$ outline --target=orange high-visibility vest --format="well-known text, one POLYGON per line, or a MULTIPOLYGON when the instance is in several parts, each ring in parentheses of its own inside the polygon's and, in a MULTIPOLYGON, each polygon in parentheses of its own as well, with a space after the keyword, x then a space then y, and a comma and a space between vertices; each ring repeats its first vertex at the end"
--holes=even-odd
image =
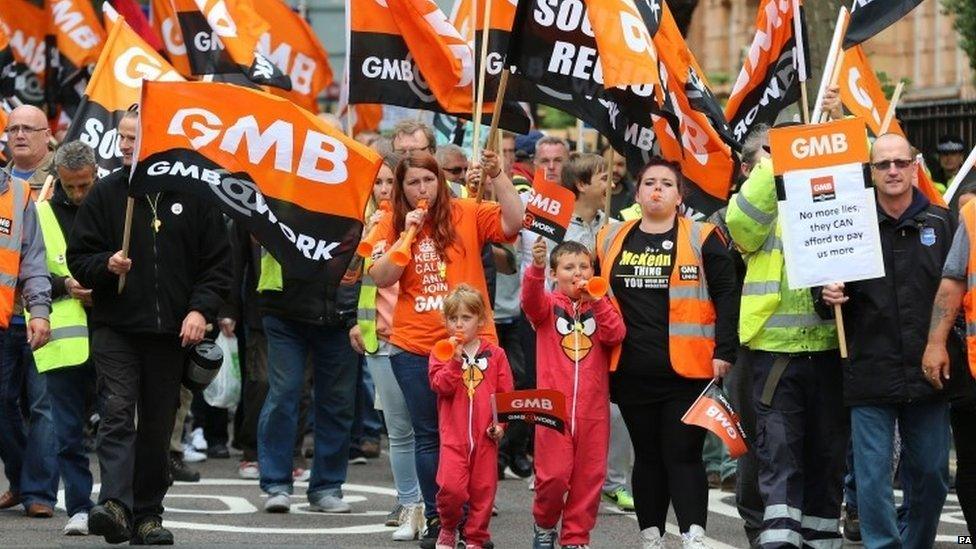
POLYGON ((18 280, 23 236, 23 223, 24 213, 29 204, 30 191, 27 182, 8 176, 7 181, 8 189, 0 195, 0 328, 7 329, 12 316, 14 305, 14 295, 18 280))
POLYGON ((967 285, 963 300, 966 325, 966 344, 970 373, 976 378, 976 201, 969 201, 960 211, 960 216, 967 232, 969 243, 969 255, 967 269, 967 285))
MULTIPOLYGON (((702 245, 715 228, 712 224, 696 222, 682 216, 677 216, 677 227, 675 260, 669 282, 669 313, 668 318, 669 356, 672 367, 678 374, 686 378, 709 379, 713 377, 712 361, 715 347, 715 308, 709 296, 702 257, 702 245)), ((636 219, 627 222, 610 224, 604 227, 597 236, 598 248, 597 252, 602 274, 609 278, 619 255, 625 238, 641 220, 636 219)), ((615 371, 619 360, 621 346, 612 353, 610 370, 615 371)), ((613 305, 620 311, 619 305, 611 289, 609 293, 613 305)))

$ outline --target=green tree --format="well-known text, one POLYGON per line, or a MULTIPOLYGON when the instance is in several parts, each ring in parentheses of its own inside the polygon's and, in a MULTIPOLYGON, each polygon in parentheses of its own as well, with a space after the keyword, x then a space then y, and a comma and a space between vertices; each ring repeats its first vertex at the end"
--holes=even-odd
MULTIPOLYGON (((972 0, 943 0, 943 5, 947 12, 954 14, 955 18, 954 26, 960 36, 960 46, 967 54, 970 60, 970 66, 976 71, 976 3, 972 0)), ((976 84, 976 73, 974 71, 973 79, 976 84)))

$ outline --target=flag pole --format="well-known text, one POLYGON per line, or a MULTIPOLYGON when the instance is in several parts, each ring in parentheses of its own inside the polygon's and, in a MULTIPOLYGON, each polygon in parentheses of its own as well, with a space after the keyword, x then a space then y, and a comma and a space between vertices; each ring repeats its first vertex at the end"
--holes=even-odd
POLYGON ((54 174, 50 172, 46 177, 38 195, 35 201, 37 204, 47 199, 47 196, 51 189, 54 179, 54 174))
POLYGON ((879 136, 887 133, 894 118, 897 106, 904 88, 904 81, 899 81, 894 91, 885 116, 879 130, 879 136))
POLYGON ((609 187, 606 194, 604 204, 604 219, 603 224, 609 223, 609 217, 614 186, 613 177, 615 158, 615 151, 611 144, 609 146, 609 159, 607 168, 608 172, 609 187))
MULTIPOLYGON (((122 251, 123 258, 127 258, 129 251, 131 239, 131 229, 133 214, 134 202, 134 198, 128 196, 126 206, 126 212, 124 224, 122 251)), ((126 274, 124 273, 119 276, 118 289, 118 293, 121 294, 126 282, 126 274)))
MULTIPOLYGON (((490 127, 488 135, 487 147, 491 148, 493 143, 497 141, 498 127, 501 112, 509 78, 510 70, 506 68, 501 74, 495 99, 490 127)), ((477 202, 482 202, 484 193, 484 183, 483 178, 479 182, 476 197, 477 202)))
POLYGON ((577 119, 576 126, 576 152, 580 152, 580 153, 584 151, 583 140, 584 123, 581 119, 577 119))
POLYGON ((974 148, 968 156, 952 181, 943 197, 947 203, 950 201, 957 191, 959 186, 964 178, 968 175, 976 162, 976 148, 974 148))
MULTIPOLYGON (((834 69, 829 80, 829 87, 833 87, 837 86, 842 70, 842 66, 845 55, 845 51, 842 50, 837 53, 834 69)), ((825 122, 829 121, 829 114, 825 112, 821 112, 818 122, 825 122)), ((822 102, 823 98, 822 96, 819 101, 822 102)), ((819 110, 820 106, 818 103, 817 107, 819 110)))
POLYGON ((811 120, 815 122, 819 122, 822 114, 821 103, 837 66, 840 65, 840 55, 843 51, 842 46, 843 41, 850 19, 850 13, 847 8, 842 6, 839 11, 838 17, 824 69, 815 103, 811 120))
MULTIPOLYGON (((488 42, 490 26, 491 0, 484 0, 484 11, 479 71, 477 83, 476 100, 474 105, 473 120, 472 159, 476 162, 480 161, 480 138, 484 96, 487 72, 486 61, 488 49, 488 42)), ((472 22, 473 36, 477 34, 476 14, 472 22)), ((477 2, 472 0, 472 9, 475 15, 477 2)))
POLYGON ((793 0, 793 9, 794 38, 797 46, 798 70, 798 75, 800 82, 800 109, 802 120, 804 124, 810 124, 810 119, 809 104, 807 84, 806 83, 808 79, 807 62, 805 55, 805 47, 801 6, 800 0, 793 0))

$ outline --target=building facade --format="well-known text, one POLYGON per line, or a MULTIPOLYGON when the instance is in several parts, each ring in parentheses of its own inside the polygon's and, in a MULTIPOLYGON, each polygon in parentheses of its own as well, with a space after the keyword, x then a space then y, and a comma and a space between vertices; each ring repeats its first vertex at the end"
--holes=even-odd
MULTIPOLYGON (((924 0, 914 11, 881 33, 863 44, 875 71, 886 73, 892 82, 909 79, 903 102, 959 99, 976 99, 976 89, 973 84, 973 73, 966 54, 959 46, 959 36, 953 27, 952 15, 944 13, 939 0, 924 0)), ((755 33, 754 25, 759 2, 755 0, 701 0, 695 12, 687 38, 690 46, 709 78, 716 92, 721 95, 728 93, 742 66, 742 61, 755 33)), ((816 90, 816 83, 810 88, 816 90)))

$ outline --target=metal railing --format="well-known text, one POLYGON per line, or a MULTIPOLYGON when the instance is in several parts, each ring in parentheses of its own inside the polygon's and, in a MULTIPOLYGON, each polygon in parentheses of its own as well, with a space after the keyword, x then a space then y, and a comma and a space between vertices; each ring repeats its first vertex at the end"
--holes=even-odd
MULTIPOLYGON (((947 135, 961 137, 970 148, 976 145, 976 101, 944 101, 911 103, 897 108, 897 116, 908 138, 925 156, 930 168, 935 172, 941 172, 935 156, 936 146, 941 137, 947 135)), ((933 173, 937 178, 941 173, 933 173)))

